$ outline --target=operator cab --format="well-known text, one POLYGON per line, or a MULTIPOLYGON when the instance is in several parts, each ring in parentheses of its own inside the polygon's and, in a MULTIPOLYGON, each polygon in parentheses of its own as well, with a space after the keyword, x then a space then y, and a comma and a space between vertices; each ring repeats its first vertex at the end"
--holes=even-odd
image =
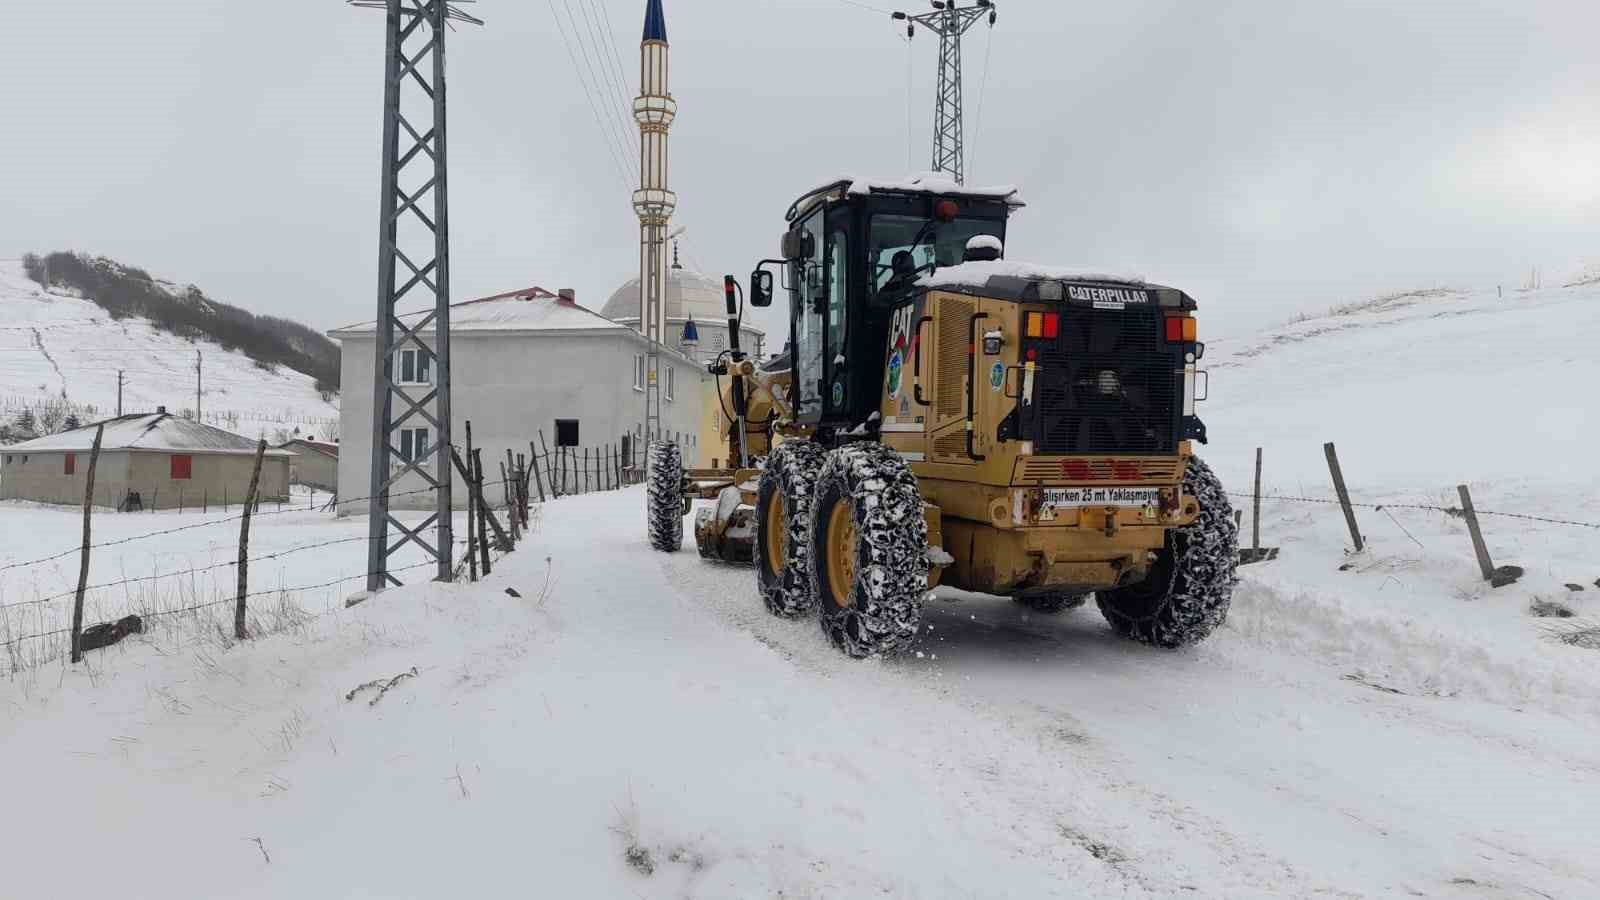
MULTIPOLYGON (((788 210, 781 260, 765 260, 762 265, 779 264, 790 305, 796 423, 816 427, 820 435, 863 427, 878 408, 883 388, 882 348, 889 332, 891 308, 924 276, 938 269, 962 263, 970 240, 984 235, 1003 245, 1008 214, 1023 205, 1013 188, 969 189, 939 175, 905 180, 846 179, 827 184, 801 196, 788 210)), ((759 270, 753 277, 752 302, 759 306, 771 303, 771 275, 759 270)))

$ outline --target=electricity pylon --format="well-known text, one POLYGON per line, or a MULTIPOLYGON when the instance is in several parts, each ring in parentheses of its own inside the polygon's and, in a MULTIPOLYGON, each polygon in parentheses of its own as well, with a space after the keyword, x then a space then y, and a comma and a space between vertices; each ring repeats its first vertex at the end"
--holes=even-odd
POLYGON ((907 36, 913 38, 917 24, 927 28, 939 36, 939 63, 933 123, 932 171, 949 173, 957 183, 964 183, 964 149, 961 44, 963 35, 980 20, 986 18, 991 28, 997 20, 996 4, 991 0, 975 0, 975 6, 959 7, 956 0, 931 0, 934 10, 917 16, 898 11, 891 14, 894 19, 906 21, 907 36))

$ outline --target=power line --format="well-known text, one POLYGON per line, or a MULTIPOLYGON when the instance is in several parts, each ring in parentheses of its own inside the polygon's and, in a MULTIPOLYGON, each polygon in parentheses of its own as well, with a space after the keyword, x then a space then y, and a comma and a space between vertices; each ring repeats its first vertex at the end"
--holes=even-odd
MULTIPOLYGON (((592 5, 595 0, 579 0, 579 5, 584 10, 586 22, 590 27, 590 32, 596 43, 596 54, 599 58, 598 66, 605 76, 606 84, 614 89, 619 104, 614 108, 617 112, 625 135, 632 131, 631 106, 624 89, 620 72, 608 64, 608 57, 615 58, 614 42, 606 31, 598 25, 598 16, 592 15, 592 5)), ((630 157, 637 167, 639 163, 638 149, 635 142, 629 143, 630 157)))
POLYGON ((556 23, 574 72, 578 77, 597 125, 601 132, 603 142, 606 146, 617 175, 624 189, 628 189, 627 167, 623 165, 618 155, 614 135, 607 127, 589 89, 588 84, 578 67, 578 62, 554 4, 554 0, 547 0, 552 16, 556 23))
POLYGON ((971 158, 972 164, 971 169, 975 169, 976 152, 981 134, 983 115, 983 106, 992 47, 993 27, 986 31, 984 60, 980 83, 975 125, 973 130, 971 158))
POLYGON ((635 157, 629 150, 628 129, 625 123, 620 124, 620 115, 616 107, 605 101, 605 90, 609 82, 603 84, 596 72, 588 42, 583 33, 571 8, 571 0, 561 0, 572 28, 572 35, 583 56, 585 69, 589 74, 589 81, 593 83, 595 101, 600 109, 611 111, 609 116, 602 114, 613 137, 617 142, 625 165, 634 163, 635 157))

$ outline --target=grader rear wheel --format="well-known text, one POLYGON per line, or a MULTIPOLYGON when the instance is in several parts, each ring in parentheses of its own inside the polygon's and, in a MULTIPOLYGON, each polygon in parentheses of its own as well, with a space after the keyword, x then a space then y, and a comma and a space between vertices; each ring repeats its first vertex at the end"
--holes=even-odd
POLYGON ((816 477, 825 453, 817 444, 802 440, 791 440, 778 446, 769 454, 759 482, 757 494, 755 556, 758 588, 769 611, 782 618, 796 618, 812 608, 811 574, 809 565, 812 505, 816 477))
POLYGON ((1189 458, 1183 484, 1183 494, 1196 498, 1201 511, 1192 524, 1168 532, 1165 546, 1143 582, 1097 593, 1096 600, 1105 618, 1116 632, 1137 641, 1165 648, 1189 646, 1206 638, 1225 620, 1236 579, 1238 529, 1226 494, 1215 474, 1197 457, 1189 458))
POLYGON ((919 631, 922 599, 927 590, 927 528, 916 478, 903 458, 889 448, 875 443, 854 443, 830 452, 818 476, 813 514, 812 578, 821 627, 831 642, 846 655, 858 658, 902 651, 911 645, 919 631))

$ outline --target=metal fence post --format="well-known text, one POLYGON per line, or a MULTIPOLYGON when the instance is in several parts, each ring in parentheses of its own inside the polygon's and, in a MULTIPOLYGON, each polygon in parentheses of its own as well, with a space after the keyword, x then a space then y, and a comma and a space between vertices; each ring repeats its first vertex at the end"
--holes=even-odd
POLYGON ((1365 546, 1357 524, 1349 496, 1336 453, 1335 446, 1332 442, 1326 442, 1324 447, 1335 489, 1349 529, 1356 553, 1362 551, 1365 546))

